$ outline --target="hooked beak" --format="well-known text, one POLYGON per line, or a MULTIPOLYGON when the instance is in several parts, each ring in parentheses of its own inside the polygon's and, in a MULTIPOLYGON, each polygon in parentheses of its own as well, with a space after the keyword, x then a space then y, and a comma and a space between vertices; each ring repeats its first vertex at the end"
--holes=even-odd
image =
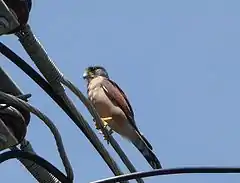
POLYGON ((83 78, 84 80, 88 78, 88 74, 86 70, 83 74, 83 78))

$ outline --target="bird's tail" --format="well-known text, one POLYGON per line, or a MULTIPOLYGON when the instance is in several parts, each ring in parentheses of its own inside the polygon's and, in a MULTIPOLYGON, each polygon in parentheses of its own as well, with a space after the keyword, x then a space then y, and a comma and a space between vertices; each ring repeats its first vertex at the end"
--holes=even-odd
POLYGON ((150 144, 144 136, 139 132, 137 132, 138 138, 137 138, 133 141, 132 142, 137 149, 138 149, 148 162, 150 164, 153 169, 158 169, 162 168, 162 167, 159 160, 158 159, 154 153, 153 153, 151 144, 150 144))

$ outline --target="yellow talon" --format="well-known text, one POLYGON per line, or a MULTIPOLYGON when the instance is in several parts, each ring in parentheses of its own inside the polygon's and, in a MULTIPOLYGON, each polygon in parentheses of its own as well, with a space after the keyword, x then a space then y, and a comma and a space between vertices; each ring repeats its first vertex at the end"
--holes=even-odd
POLYGON ((103 123, 104 128, 106 128, 108 125, 108 121, 112 120, 112 117, 104 117, 106 118, 101 118, 101 119, 103 123))
MULTIPOLYGON (((111 117, 107 117, 109 118, 101 118, 103 125, 104 129, 105 128, 108 126, 108 122, 106 121, 111 120, 111 117)), ((95 121, 95 126, 98 131, 100 128, 99 124, 96 122, 95 121)))
POLYGON ((106 121, 102 120, 104 128, 108 126, 108 123, 106 121))
POLYGON ((104 117, 106 118, 101 118, 104 122, 108 122, 108 121, 112 120, 112 117, 104 117))
MULTIPOLYGON (((113 132, 113 130, 112 129, 108 130, 107 129, 108 123, 111 119, 112 121, 112 117, 104 117, 106 118, 101 118, 102 122, 103 122, 103 126, 107 131, 108 134, 106 137, 106 135, 102 135, 104 136, 104 140, 108 141, 107 142, 108 145, 109 143, 109 136, 108 136, 109 134, 110 136, 113 132)), ((98 132, 101 134, 103 134, 103 133, 100 128, 98 124, 95 122, 96 129, 100 131, 98 132)))

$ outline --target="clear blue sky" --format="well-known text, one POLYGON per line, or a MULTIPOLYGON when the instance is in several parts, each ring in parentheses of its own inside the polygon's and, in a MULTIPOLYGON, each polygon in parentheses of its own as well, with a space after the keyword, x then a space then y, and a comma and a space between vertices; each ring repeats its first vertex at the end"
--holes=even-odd
MULTIPOLYGON (((217 166, 236 166, 240 165, 239 131, 240 127, 240 88, 239 84, 240 76, 239 70, 240 66, 240 28, 239 24, 240 14, 239 9, 240 1, 208 0, 194 1, 190 0, 174 1, 161 1, 157 0, 147 1, 90 1, 86 0, 74 1, 33 1, 33 6, 30 21, 32 28, 49 54, 61 71, 86 94, 85 82, 81 79, 84 68, 92 64, 100 64, 107 68, 111 77, 120 85, 127 94, 134 109, 138 126, 152 144, 164 167, 168 168, 173 167, 208 165, 217 166)), ((33 93, 30 103, 37 107, 54 121, 61 133, 71 162, 75 173, 75 182, 87 182, 111 176, 111 172, 86 138, 73 124, 70 120, 44 92, 18 68, 3 57, 0 63, 25 93, 33 93)), ((27 137, 32 143, 36 151, 59 168, 63 170, 52 135, 42 122, 33 116, 28 131, 27 137)), ((227 182, 236 183, 240 181, 240 176, 235 174, 215 175, 195 174, 187 175, 158 177, 145 179, 147 183, 177 183, 227 182)), ((0 169, 2 182, 19 182, 31 183, 35 181, 15 159, 1 165, 0 169)), ((127 141, 115 135, 124 150, 139 170, 151 170, 139 152, 127 141)), ((13 36, 5 36, 0 39, 32 64, 27 55, 13 36)), ((70 94, 78 108, 93 127, 91 117, 85 108, 77 98, 70 94)), ((120 163, 123 170, 127 171, 111 147, 106 145, 114 158, 120 163)))

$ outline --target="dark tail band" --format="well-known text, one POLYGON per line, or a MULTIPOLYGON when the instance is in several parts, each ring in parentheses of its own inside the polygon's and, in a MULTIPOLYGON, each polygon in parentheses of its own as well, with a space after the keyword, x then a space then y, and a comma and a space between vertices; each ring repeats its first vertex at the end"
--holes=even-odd
POLYGON ((134 145, 141 153, 148 162, 153 169, 158 169, 162 168, 160 161, 158 159, 154 153, 153 153, 151 144, 148 142, 144 136, 139 134, 139 138, 134 141, 133 142, 134 145))

